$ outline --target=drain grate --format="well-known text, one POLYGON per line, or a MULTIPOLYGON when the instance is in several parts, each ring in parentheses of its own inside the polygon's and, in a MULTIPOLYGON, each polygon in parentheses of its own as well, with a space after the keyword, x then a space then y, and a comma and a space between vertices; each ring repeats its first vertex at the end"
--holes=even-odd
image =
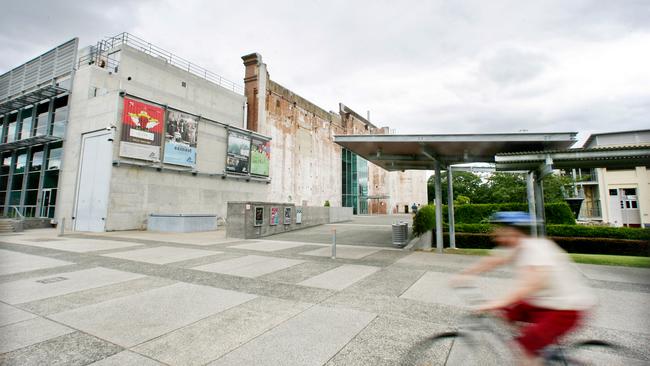
POLYGON ((68 280, 68 278, 64 277, 53 277, 44 279, 40 280, 37 280, 36 282, 44 284, 49 284, 59 282, 66 280, 68 280))

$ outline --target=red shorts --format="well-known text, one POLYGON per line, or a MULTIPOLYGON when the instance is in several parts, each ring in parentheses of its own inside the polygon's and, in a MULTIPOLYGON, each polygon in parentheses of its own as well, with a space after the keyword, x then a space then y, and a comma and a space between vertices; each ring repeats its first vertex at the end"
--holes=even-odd
POLYGON ((546 347, 557 342, 559 338, 578 326, 584 312, 573 310, 558 310, 538 307, 524 301, 520 301, 503 309, 507 319, 511 322, 521 322, 530 323, 520 328, 520 335, 515 339, 529 355, 537 355, 546 347))

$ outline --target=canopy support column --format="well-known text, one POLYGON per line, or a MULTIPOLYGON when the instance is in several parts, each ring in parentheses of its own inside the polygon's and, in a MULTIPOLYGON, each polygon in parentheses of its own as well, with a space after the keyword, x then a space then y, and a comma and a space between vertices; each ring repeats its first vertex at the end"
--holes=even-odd
POLYGON ((455 235, 455 226, 454 203, 453 180, 452 167, 450 164, 447 169, 447 176, 448 198, 448 213, 449 235, 449 242, 450 248, 454 249, 456 248, 455 235))
POLYGON ((538 172, 535 176, 535 180, 534 185, 536 218, 539 223, 537 233, 538 237, 542 237, 546 236, 545 223, 544 197, 543 186, 543 178, 538 172))
POLYGON ((442 200, 441 177, 441 166, 439 161, 435 160, 434 164, 435 174, 435 207, 436 229, 436 249, 438 253, 443 253, 443 234, 442 211, 442 200))
POLYGON ((531 218, 533 222, 531 225, 531 236, 537 237, 537 230, 536 207, 535 196, 534 171, 529 171, 526 176, 527 197, 528 203, 528 211, 531 218))

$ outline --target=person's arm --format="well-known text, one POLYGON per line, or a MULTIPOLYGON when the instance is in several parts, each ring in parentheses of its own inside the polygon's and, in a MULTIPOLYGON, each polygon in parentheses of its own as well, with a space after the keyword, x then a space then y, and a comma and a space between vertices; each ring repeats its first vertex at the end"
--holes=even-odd
POLYGON ((486 311, 500 309, 527 298, 545 287, 548 280, 550 270, 548 266, 528 266, 523 269, 519 286, 513 291, 501 299, 499 299, 489 302, 484 305, 479 307, 477 310, 482 311, 486 311))
POLYGON ((482 259, 474 265, 465 269, 460 272, 450 281, 453 286, 459 286, 465 283, 473 276, 481 273, 488 272, 497 267, 504 265, 508 263, 512 260, 514 256, 514 252, 507 255, 491 255, 482 259))

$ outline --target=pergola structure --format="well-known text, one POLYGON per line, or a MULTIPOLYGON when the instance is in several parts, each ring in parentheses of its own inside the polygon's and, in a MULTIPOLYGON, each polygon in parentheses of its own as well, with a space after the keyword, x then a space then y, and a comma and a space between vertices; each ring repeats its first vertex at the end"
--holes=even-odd
MULTIPOLYGON (((567 149, 577 141, 576 132, 558 132, 551 133, 470 134, 432 135, 347 135, 335 136, 334 141, 338 144, 371 162, 389 171, 420 170, 435 170, 436 242, 437 251, 442 252, 443 246, 441 170, 446 169, 448 174, 450 246, 455 248, 453 196, 453 181, 450 167, 454 164, 482 162, 495 164, 497 155, 522 153, 532 151, 556 151, 567 149)), ((539 169, 540 164, 536 164, 529 172, 527 181, 529 206, 532 213, 543 219, 543 195, 542 180, 547 171, 548 164, 539 169)), ((430 249, 432 244, 428 243, 424 249, 430 249)), ((523 170, 519 168, 512 170, 523 170)))

